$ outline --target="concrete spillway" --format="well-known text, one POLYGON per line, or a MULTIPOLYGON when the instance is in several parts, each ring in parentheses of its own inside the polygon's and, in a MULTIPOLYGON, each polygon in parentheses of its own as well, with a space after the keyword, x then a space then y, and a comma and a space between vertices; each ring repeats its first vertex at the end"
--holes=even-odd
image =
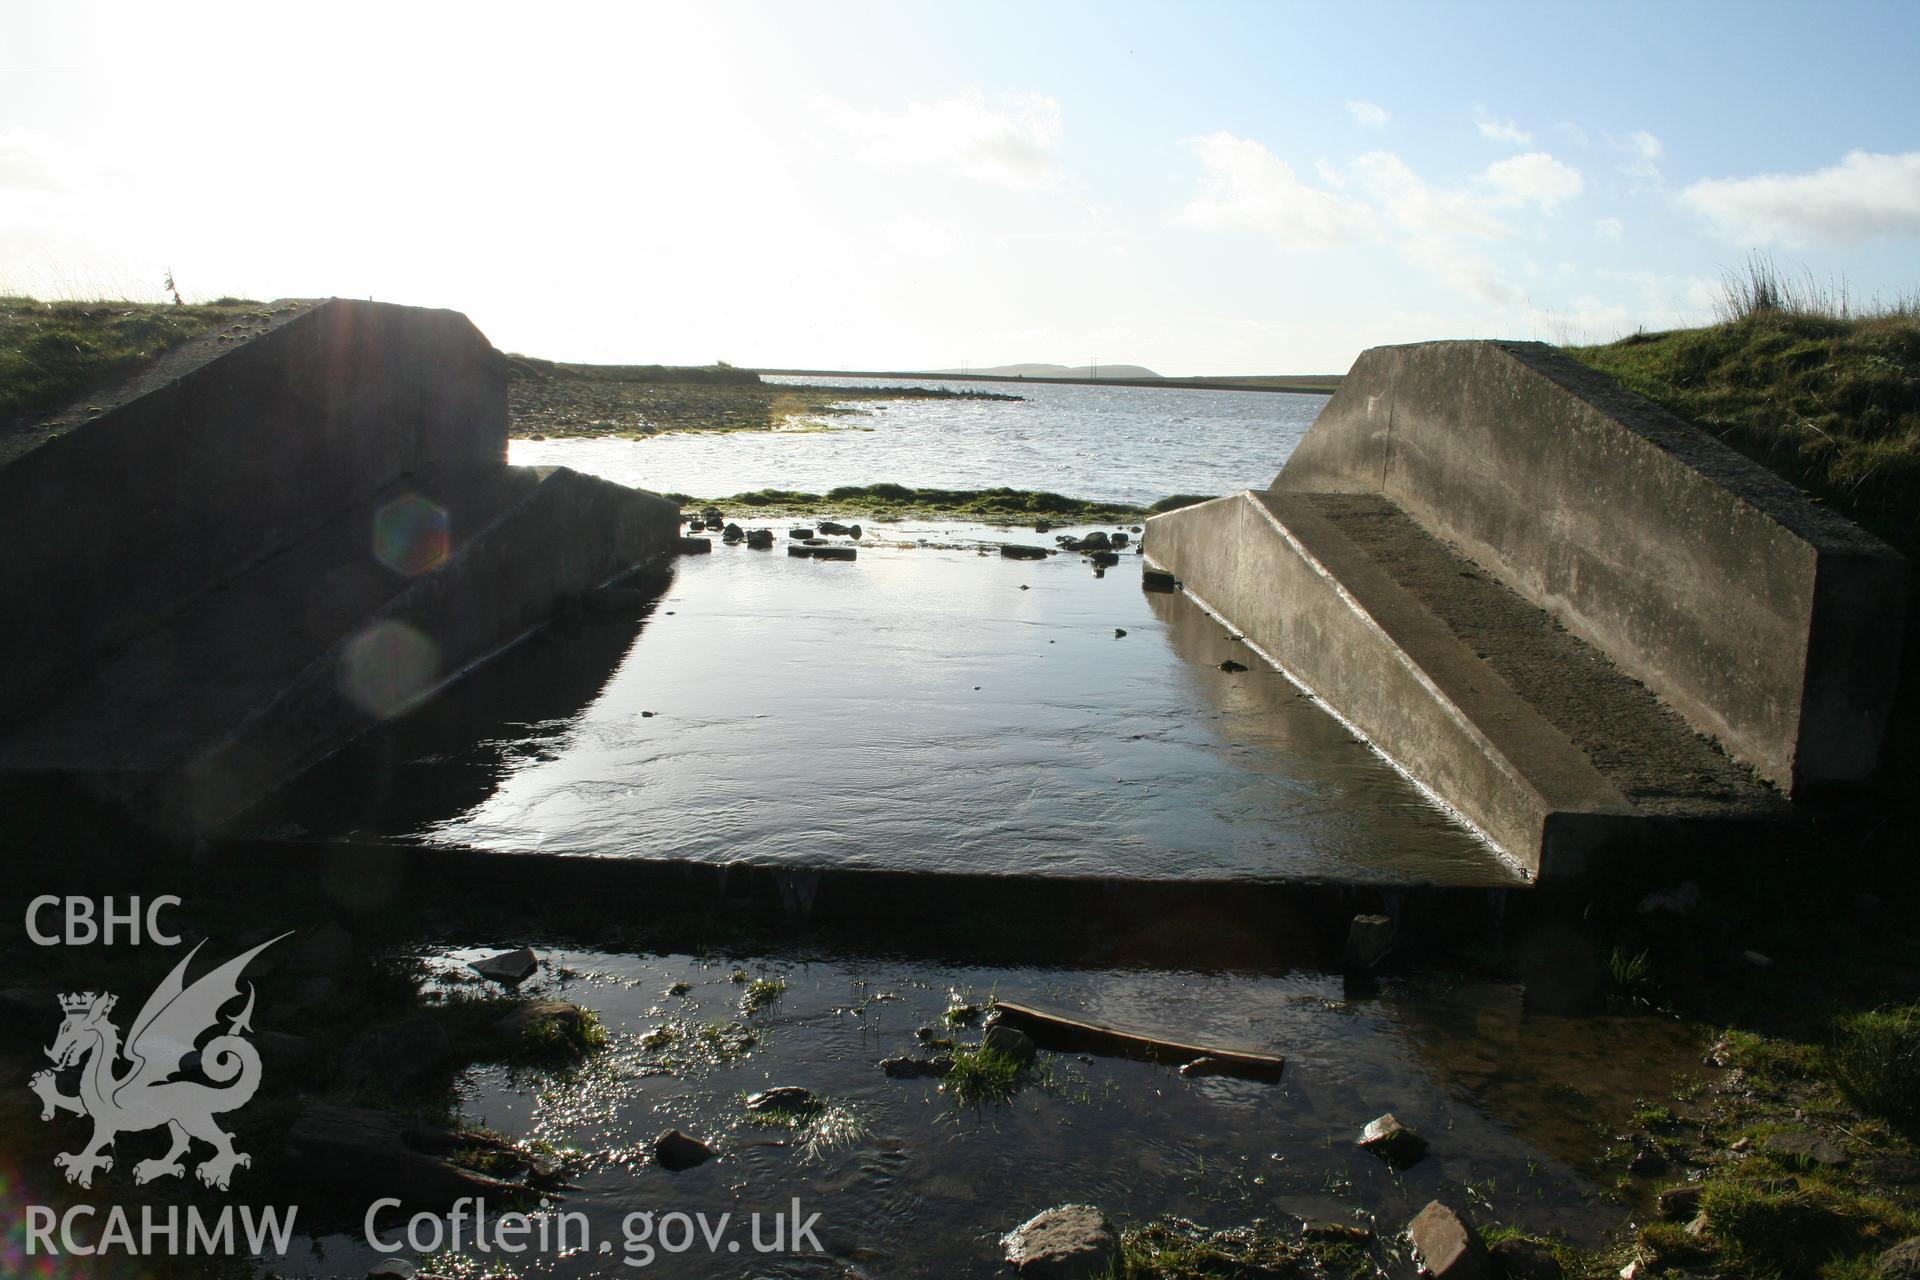
POLYGON ((1811 784, 1861 779, 1871 772, 1892 692, 1906 568, 1890 549, 1687 424, 1539 345, 1474 342, 1378 349, 1365 353, 1273 486, 1168 513, 1147 523, 1146 554, 1503 850, 1537 874, 1576 875, 1610 850, 1642 847, 1673 832, 1771 820, 1791 811, 1787 796, 1811 784))

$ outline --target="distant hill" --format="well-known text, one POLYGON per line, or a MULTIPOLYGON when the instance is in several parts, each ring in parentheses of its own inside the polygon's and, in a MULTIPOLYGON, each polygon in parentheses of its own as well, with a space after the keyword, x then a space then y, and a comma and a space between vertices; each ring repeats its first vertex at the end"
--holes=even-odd
POLYGON ((938 374, 1079 379, 1158 379, 1163 376, 1145 367, 1129 364, 1101 364, 1097 366, 1069 367, 1055 364, 1037 363, 1024 363, 1001 366, 964 369, 948 369, 929 371, 938 374))

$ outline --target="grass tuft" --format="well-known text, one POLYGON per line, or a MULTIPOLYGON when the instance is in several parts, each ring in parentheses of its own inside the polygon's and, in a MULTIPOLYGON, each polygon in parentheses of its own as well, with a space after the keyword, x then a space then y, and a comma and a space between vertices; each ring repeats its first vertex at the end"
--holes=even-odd
POLYGON ((1853 1014, 1837 1020, 1830 1062, 1834 1079, 1857 1105, 1911 1136, 1920 1136, 1920 1006, 1908 1006, 1853 1014))

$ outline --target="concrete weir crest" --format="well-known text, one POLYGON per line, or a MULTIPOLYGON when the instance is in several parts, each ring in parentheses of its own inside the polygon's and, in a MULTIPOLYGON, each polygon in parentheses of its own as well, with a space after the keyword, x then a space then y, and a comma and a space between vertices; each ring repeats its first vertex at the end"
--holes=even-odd
POLYGON ((1804 788, 1863 780, 1874 770, 1896 679, 1907 568, 1896 552, 1718 441, 1542 343, 1474 341, 1377 348, 1364 353, 1272 485, 1157 516, 1147 523, 1145 551, 1423 786, 1536 875, 1574 876, 1608 853, 1703 830, 1779 820, 1804 788))

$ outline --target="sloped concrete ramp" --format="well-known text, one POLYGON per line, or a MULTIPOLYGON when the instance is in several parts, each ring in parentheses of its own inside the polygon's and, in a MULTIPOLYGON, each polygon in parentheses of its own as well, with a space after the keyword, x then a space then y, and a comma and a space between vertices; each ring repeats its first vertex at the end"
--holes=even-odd
POLYGON ((1871 768, 1891 693, 1906 570, 1897 554, 1709 438, 1538 344, 1438 343, 1366 352, 1273 485, 1154 517, 1146 527, 1145 554, 1532 875, 1577 876, 1611 851, 1644 850, 1663 840, 1774 822, 1789 814, 1793 785, 1861 776, 1871 768))

